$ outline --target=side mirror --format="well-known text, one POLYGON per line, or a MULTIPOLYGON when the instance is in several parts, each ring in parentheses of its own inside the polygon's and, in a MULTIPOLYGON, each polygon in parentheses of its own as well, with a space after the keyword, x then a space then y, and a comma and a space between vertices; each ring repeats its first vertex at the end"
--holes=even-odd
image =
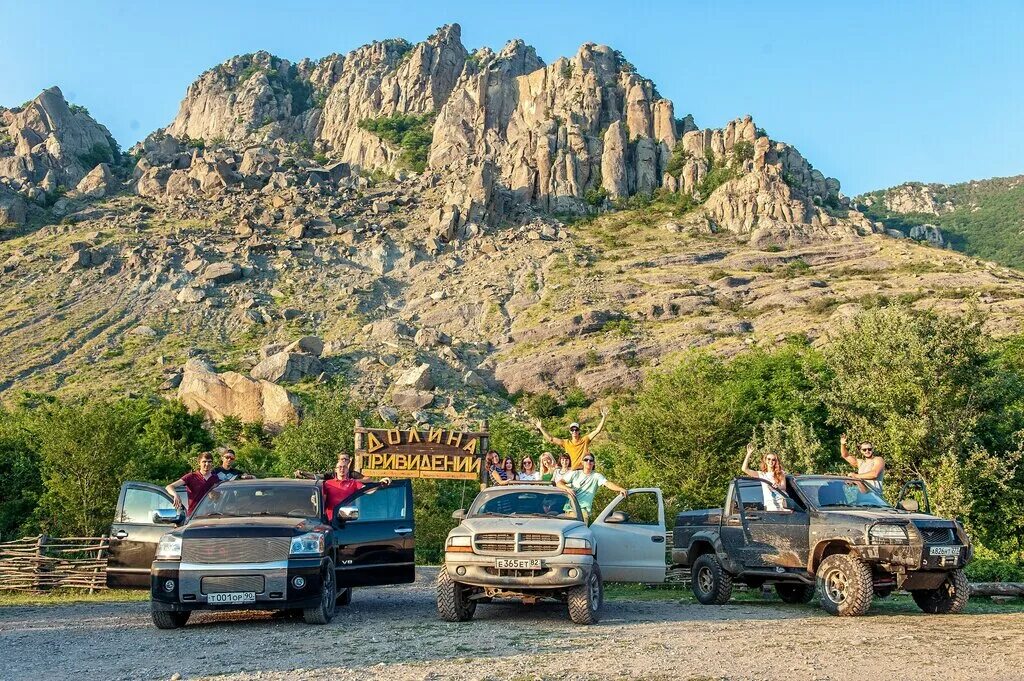
POLYGON ((337 521, 341 522, 354 521, 359 519, 359 509, 354 506, 341 506, 337 508, 334 516, 337 521))
POLYGON ((900 509, 910 512, 915 512, 919 511, 919 503, 914 499, 904 499, 900 501, 899 506, 900 509))
POLYGON ((606 523, 617 524, 627 523, 629 518, 627 514, 621 511, 615 511, 608 516, 605 520, 606 523))
POLYGON ((157 524, 168 524, 179 525, 185 520, 184 512, 174 508, 154 509, 152 516, 152 521, 157 524))
POLYGON ((451 518, 455 520, 461 521, 465 519, 466 515, 466 509, 458 509, 452 513, 451 518))

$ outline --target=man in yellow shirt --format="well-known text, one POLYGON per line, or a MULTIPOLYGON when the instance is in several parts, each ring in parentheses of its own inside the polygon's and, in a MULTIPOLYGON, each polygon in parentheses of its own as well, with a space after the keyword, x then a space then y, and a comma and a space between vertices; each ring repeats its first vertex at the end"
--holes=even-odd
POLYGON ((570 439, 564 439, 551 436, 544 429, 541 421, 537 420, 535 424, 545 441, 562 447, 571 459, 571 466, 573 470, 582 468, 582 460, 585 455, 590 453, 590 443, 603 431, 608 413, 604 407, 601 411, 601 419, 599 425, 591 432, 581 437, 580 425, 575 422, 569 425, 570 439))

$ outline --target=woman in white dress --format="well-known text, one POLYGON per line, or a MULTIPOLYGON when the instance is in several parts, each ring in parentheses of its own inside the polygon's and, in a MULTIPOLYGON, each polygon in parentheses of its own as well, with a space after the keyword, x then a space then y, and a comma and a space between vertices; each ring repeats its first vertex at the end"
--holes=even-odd
POLYGON ((536 470, 532 457, 524 456, 520 464, 520 471, 518 475, 518 481, 537 481, 541 480, 539 471, 536 470))
POLYGON ((760 471, 749 468, 751 458, 754 452, 753 446, 748 444, 745 458, 741 467, 744 474, 761 479, 775 486, 774 488, 769 485, 762 485, 766 511, 781 511, 786 510, 783 495, 775 489, 784 490, 786 474, 782 467, 781 460, 778 454, 769 451, 764 454, 760 471))

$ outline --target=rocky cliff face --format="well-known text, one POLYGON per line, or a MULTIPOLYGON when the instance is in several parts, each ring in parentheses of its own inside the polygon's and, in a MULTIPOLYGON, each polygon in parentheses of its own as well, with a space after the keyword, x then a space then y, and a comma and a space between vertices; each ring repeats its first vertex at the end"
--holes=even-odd
POLYGON ((237 57, 203 74, 189 89, 178 114, 165 133, 175 139, 227 143, 239 152, 251 145, 304 150, 306 155, 347 164, 352 171, 399 170, 403 162, 399 147, 359 122, 406 116, 431 116, 428 168, 446 190, 433 224, 437 237, 450 240, 452 231, 480 222, 528 221, 534 212, 583 213, 633 196, 665 191, 689 197, 687 206, 702 206, 693 217, 710 227, 768 240, 810 239, 872 232, 873 226, 857 214, 834 217, 849 208, 837 181, 816 171, 792 146, 769 139, 747 116, 718 129, 699 129, 690 117, 676 118, 675 107, 618 52, 607 46, 585 43, 574 56, 546 65, 523 40, 510 41, 499 53, 486 48, 468 54, 458 25, 449 25, 415 46, 399 39, 376 42, 345 54, 292 64, 263 52, 237 57))
POLYGON ((56 194, 59 189, 72 190, 91 171, 100 164, 114 162, 119 156, 118 147, 106 128, 95 121, 82 107, 70 107, 59 88, 53 87, 43 91, 39 96, 22 106, 10 109, 0 108, 0 193, 7 198, 0 198, 0 222, 22 222, 26 213, 25 201, 12 195, 18 194, 32 202, 42 202, 56 194))

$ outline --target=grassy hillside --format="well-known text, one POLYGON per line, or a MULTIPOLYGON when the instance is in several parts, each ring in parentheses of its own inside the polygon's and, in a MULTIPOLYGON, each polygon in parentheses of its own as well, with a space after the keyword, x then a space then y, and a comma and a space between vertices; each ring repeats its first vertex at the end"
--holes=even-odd
POLYGON ((951 247, 967 254, 1018 268, 1024 267, 1024 176, 998 178, 952 185, 925 185, 935 199, 940 211, 939 215, 920 213, 895 213, 886 209, 883 202, 885 194, 893 189, 875 191, 858 198, 861 203, 870 197, 876 200, 865 212, 873 219, 884 222, 886 227, 908 232, 911 227, 928 223, 938 225, 946 236, 951 247), (951 204, 952 210, 942 210, 947 203, 951 204))

